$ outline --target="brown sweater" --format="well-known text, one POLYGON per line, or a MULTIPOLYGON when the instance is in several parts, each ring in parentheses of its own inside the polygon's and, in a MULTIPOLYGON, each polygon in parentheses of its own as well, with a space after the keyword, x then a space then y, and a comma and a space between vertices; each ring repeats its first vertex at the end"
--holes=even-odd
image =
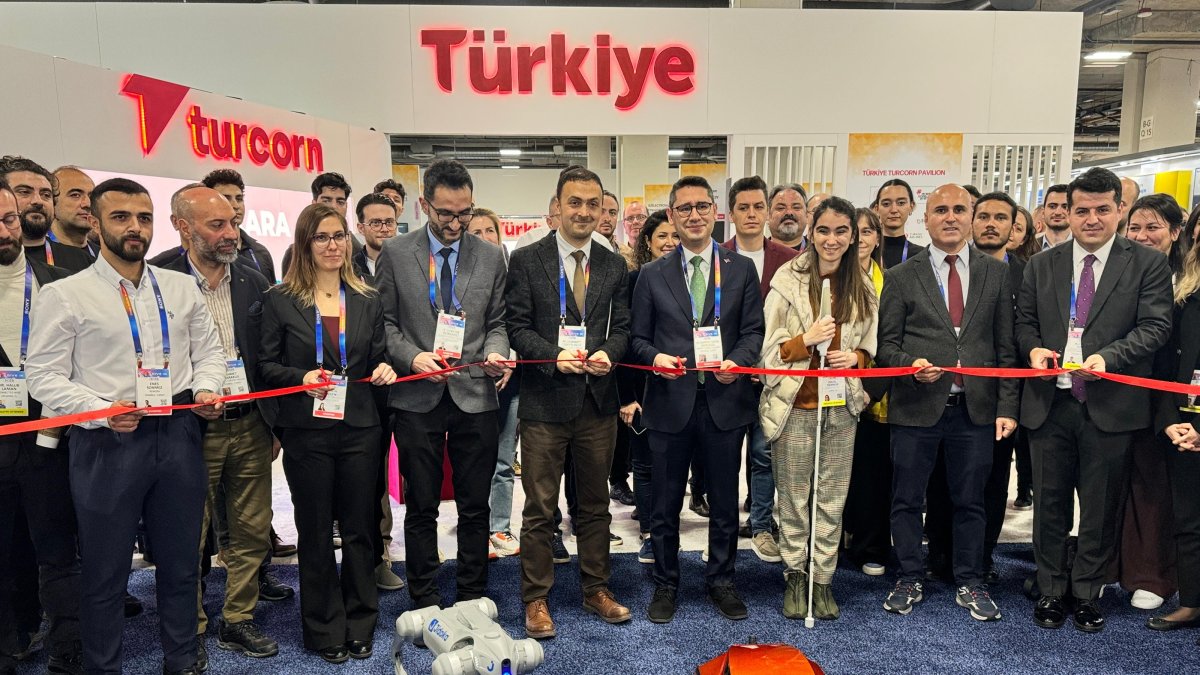
MULTIPOLYGON (((780 358, 787 363, 809 361, 808 369, 820 369, 820 352, 810 350, 804 343, 804 335, 800 334, 795 336, 780 346, 780 358)), ((813 410, 817 409, 818 391, 818 378, 809 377, 804 379, 793 406, 798 409, 813 410)), ((839 309, 839 294, 836 285, 837 281, 830 275, 822 275, 822 279, 831 279, 832 312, 836 315, 839 309)), ((841 349, 841 324, 836 324, 835 333, 829 347, 830 351, 841 349)), ((865 368, 870 359, 864 350, 855 350, 858 357, 857 368, 865 368)), ((811 310, 815 318, 820 308, 814 304, 811 310)))

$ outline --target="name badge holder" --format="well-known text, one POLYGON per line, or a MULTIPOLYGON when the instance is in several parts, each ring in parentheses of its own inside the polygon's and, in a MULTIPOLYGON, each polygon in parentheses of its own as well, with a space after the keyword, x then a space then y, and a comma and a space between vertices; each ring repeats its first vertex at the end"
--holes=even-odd
POLYGON ((17 367, 0 367, 0 417, 27 417, 29 413, 29 402, 27 382, 24 368, 27 357, 27 352, 30 329, 30 320, 31 298, 33 279, 32 268, 27 262, 25 270, 22 325, 20 339, 19 361, 17 367))
MULTIPOLYGON (((818 379, 818 396, 822 408, 845 406, 847 399, 847 382, 845 377, 822 377, 818 379)), ((821 369, 828 369, 824 365, 821 369)))
POLYGON ((587 350, 586 323, 586 300, 587 290, 590 283, 590 263, 584 268, 584 288, 585 306, 579 308, 581 319, 581 326, 570 326, 566 325, 567 301, 567 284, 564 265, 560 257, 559 268, 560 324, 558 334, 558 346, 561 350, 577 355, 582 359, 586 354, 587 350))
MULTIPOLYGON (((695 306, 694 298, 688 293, 693 315, 693 345, 696 368, 720 368, 724 358, 720 327, 721 287, 721 274, 719 253, 714 241, 712 257, 712 270, 714 289, 714 326, 700 326, 702 317, 700 313, 703 309, 695 306)), ((685 283, 688 281, 687 263, 686 256, 682 256, 685 283)))
POLYGON ((163 363, 161 368, 146 368, 144 361, 144 351, 140 336, 138 321, 131 301, 124 285, 119 285, 122 300, 130 325, 137 361, 135 389, 135 405, 146 409, 143 414, 154 416, 166 416, 172 414, 168 408, 172 405, 173 389, 169 367, 170 351, 170 337, 164 301, 154 273, 147 267, 145 271, 150 280, 158 311, 162 336, 163 363))
MULTIPOLYGON (((1197 395, 1187 395, 1187 405, 1180 407, 1180 411, 1189 413, 1200 414, 1200 405, 1197 405, 1197 395)), ((1193 371, 1190 384, 1193 386, 1200 386, 1200 369, 1198 369, 1193 371)))
POLYGON ((226 361, 226 374, 221 393, 222 396, 238 395, 250 393, 250 388, 244 362, 239 351, 238 358, 226 361))
POLYGON ((431 306, 436 313, 436 325, 434 339, 434 350, 442 359, 461 359, 465 340, 465 314, 456 293, 457 268, 453 272, 451 278, 451 300, 454 312, 447 311, 451 308, 440 308, 437 303, 437 285, 435 259, 431 251, 429 258, 429 299, 431 306))
MULTIPOLYGON (((327 375, 327 383, 333 385, 333 389, 329 390, 323 398, 315 398, 313 402, 313 417, 322 419, 343 420, 345 416, 348 382, 346 374, 348 363, 346 353, 346 298, 344 284, 339 287, 339 319, 338 340, 340 360, 340 372, 327 375)), ((324 332, 320 311, 314 302, 315 324, 316 361, 319 369, 324 372, 323 332, 324 332)))

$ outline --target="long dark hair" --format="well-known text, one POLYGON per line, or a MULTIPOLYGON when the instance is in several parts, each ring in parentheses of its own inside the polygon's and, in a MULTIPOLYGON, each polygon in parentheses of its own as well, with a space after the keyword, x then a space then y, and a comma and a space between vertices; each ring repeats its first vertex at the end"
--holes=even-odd
POLYGON ((1027 209, 1019 205, 1017 208, 1018 213, 1024 215, 1027 226, 1025 229, 1024 239, 1017 248, 1011 251, 1011 253, 1022 260, 1027 261, 1041 249, 1037 239, 1037 233, 1034 224, 1033 217, 1027 209))
POLYGON ((1184 259, 1189 247, 1190 233, 1184 232, 1184 213, 1174 198, 1162 193, 1157 193, 1142 197, 1135 201, 1126 215, 1127 224, 1136 212, 1142 210, 1149 210, 1157 214, 1168 227, 1169 232, 1176 235, 1168 255, 1169 266, 1173 274, 1179 275, 1183 270, 1184 259))
MULTIPOLYGON (((871 260, 882 268, 882 252, 883 236, 882 225, 879 217, 872 209, 860 207, 855 210, 855 216, 853 220, 853 225, 856 231, 855 237, 858 238, 858 224, 861 220, 866 219, 868 228, 875 232, 878 239, 875 247, 870 256, 871 260)), ((857 244, 855 248, 857 252, 857 244)))
MULTIPOLYGON (((847 251, 843 254, 831 284, 841 298, 833 308, 835 322, 841 324, 864 320, 877 302, 874 287, 869 284, 858 260, 858 248, 859 238, 855 207, 847 200, 837 197, 829 197, 818 205, 813 215, 811 230, 814 237, 819 220, 826 212, 831 211, 844 216, 850 221, 851 241, 847 251)), ((813 306, 819 306, 821 283, 817 247, 814 241, 800 257, 806 257, 809 277, 809 298, 813 306)))
POLYGON ((653 255, 650 248, 650 242, 656 229, 661 225, 668 222, 666 209, 660 209, 649 214, 643 226, 635 243, 635 264, 639 268, 653 260, 653 255))

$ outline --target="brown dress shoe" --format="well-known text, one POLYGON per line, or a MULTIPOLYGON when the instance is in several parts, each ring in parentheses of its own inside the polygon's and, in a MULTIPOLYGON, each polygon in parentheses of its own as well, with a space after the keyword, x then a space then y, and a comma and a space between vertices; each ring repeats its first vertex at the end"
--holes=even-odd
POLYGON ((612 593, 607 588, 586 596, 583 605, 586 610, 597 615, 608 623, 613 624, 622 623, 630 620, 631 616, 630 610, 618 603, 612 593))
POLYGON ((555 625, 550 615, 546 599, 538 599, 526 604, 526 615, 525 626, 527 637, 531 638, 540 639, 555 637, 556 633, 555 625))

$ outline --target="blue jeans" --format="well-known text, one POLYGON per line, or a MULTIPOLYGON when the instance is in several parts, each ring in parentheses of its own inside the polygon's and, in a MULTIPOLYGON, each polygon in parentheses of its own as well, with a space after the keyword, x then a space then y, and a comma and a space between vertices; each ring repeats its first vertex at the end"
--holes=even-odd
POLYGON ((517 434, 517 415, 519 395, 505 396, 507 389, 499 395, 500 407, 498 411, 500 427, 497 459, 495 471, 491 483, 489 502, 490 516, 490 532, 505 532, 510 530, 513 494, 514 477, 513 462, 516 450, 517 434))
POLYGON ((756 423, 748 427, 748 468, 751 504, 749 520, 752 534, 773 530, 772 512, 774 504, 775 484, 772 469, 772 463, 770 447, 765 438, 761 425, 756 423))

